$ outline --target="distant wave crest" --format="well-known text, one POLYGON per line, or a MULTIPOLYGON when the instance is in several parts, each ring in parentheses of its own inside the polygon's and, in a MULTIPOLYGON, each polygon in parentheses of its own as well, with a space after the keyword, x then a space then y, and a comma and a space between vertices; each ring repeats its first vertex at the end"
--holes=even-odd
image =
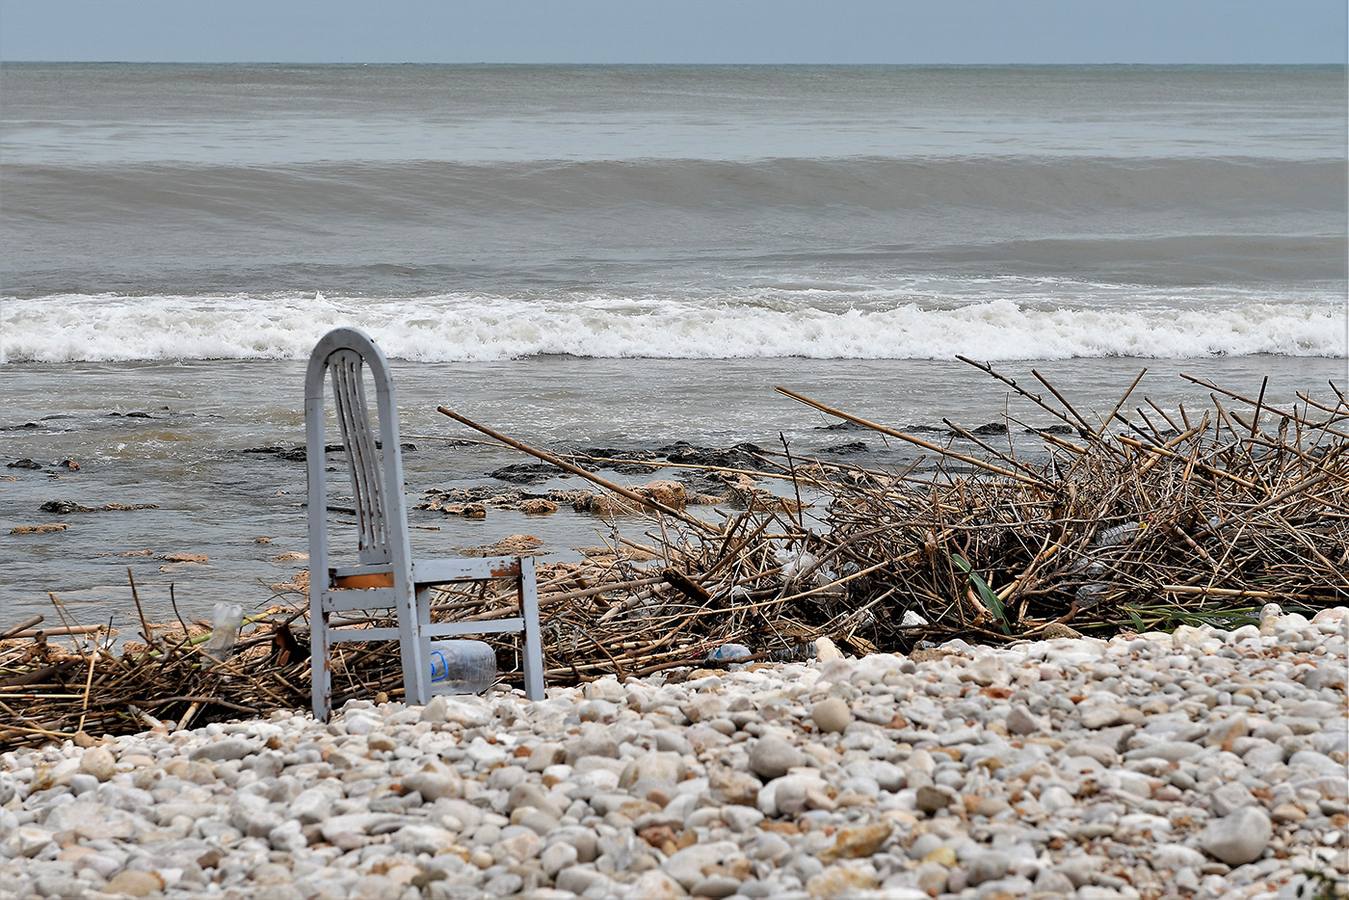
POLYGON ((852 305, 833 302, 748 302, 744 299, 597 296, 561 299, 447 295, 401 299, 327 298, 316 295, 174 296, 59 295, 30 299, 0 298, 0 359, 11 363, 196 359, 303 359, 324 331, 342 324, 368 329, 391 357, 427 362, 488 361, 554 355, 602 358, 689 358, 948 359, 957 354, 992 360, 1129 356, 1163 358, 1266 354, 1334 358, 1347 354, 1343 304, 1335 302, 1242 302, 1181 308, 1145 303, 1095 308, 994 299, 943 305, 901 299, 852 305))
POLYGON ((1085 210, 1177 210, 1243 213, 1251 209, 1343 212, 1346 179, 1340 159, 1292 160, 1242 157, 1134 158, 1009 156, 900 159, 868 157, 731 160, 661 159, 460 163, 434 161, 317 163, 273 166, 200 165, 168 162, 87 166, 9 165, 6 174, 6 215, 24 221, 46 221, 55 213, 77 213, 81 222, 116 220, 129 214, 160 218, 205 217, 207 221, 238 220, 252 224, 301 222, 312 228, 316 216, 402 222, 409 218, 514 213, 567 216, 625 208, 689 209, 699 212, 773 208, 846 209, 869 212, 969 209, 1052 215, 1085 210))

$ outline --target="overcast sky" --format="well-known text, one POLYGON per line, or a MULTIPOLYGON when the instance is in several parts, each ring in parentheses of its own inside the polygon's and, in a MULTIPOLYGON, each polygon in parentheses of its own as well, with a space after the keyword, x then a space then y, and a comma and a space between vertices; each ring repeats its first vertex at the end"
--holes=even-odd
POLYGON ((0 0, 0 59, 11 60, 375 62, 892 63, 1343 63, 1346 55, 1346 0, 662 0, 561 0, 458 2, 451 0, 131 0, 0 0))

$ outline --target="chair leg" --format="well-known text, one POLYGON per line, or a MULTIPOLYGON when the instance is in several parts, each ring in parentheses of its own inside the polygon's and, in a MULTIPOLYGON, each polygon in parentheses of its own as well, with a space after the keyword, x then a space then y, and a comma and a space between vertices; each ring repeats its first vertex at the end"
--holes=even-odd
POLYGON ((544 699, 543 657, 542 651, 536 576, 533 558, 523 556, 520 560, 520 581, 519 592, 524 628, 524 646, 523 659, 525 690, 527 697, 534 702, 544 699))
POLYGON ((311 688, 313 713, 316 719, 323 721, 328 718, 331 707, 331 683, 330 646, 326 613, 321 612, 321 600, 311 604, 311 688))
POLYGON ((430 626, 431 587, 421 587, 415 591, 415 604, 418 627, 418 654, 421 661, 420 668, 421 675, 425 681, 426 699, 420 702, 425 703, 429 701, 433 688, 430 681, 430 638, 426 636, 426 626, 430 626))
POLYGON ((403 669, 405 700, 409 705, 424 705, 430 700, 429 679, 419 618, 419 605, 415 592, 409 587, 406 596, 400 599, 397 608, 401 664, 403 669))

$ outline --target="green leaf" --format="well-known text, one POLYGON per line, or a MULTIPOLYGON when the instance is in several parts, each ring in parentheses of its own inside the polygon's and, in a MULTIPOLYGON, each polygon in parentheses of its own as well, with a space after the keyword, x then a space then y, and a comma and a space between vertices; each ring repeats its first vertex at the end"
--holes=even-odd
POLYGON ((1148 630, 1146 625, 1143 620, 1134 609, 1125 606, 1124 611, 1129 617, 1134 630, 1141 633, 1148 630))
POLYGON ((961 554, 950 554, 950 558, 955 564, 968 578, 983 602, 998 620, 1001 628, 1005 634, 1010 634, 1010 627, 1003 604, 997 595, 980 575, 973 570, 969 562, 961 554))

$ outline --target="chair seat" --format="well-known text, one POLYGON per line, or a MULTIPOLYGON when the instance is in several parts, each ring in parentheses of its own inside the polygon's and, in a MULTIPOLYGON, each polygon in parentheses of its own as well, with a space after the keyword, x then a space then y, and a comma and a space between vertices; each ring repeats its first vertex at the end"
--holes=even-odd
MULTIPOLYGON (((520 561, 518 557, 495 557, 430 559, 412 560, 412 579, 415 586, 420 587, 466 581, 478 581, 499 578, 515 578, 520 576, 520 561)), ((331 569, 333 589, 358 589, 392 587, 394 583, 391 567, 387 564, 339 567, 331 569)))

